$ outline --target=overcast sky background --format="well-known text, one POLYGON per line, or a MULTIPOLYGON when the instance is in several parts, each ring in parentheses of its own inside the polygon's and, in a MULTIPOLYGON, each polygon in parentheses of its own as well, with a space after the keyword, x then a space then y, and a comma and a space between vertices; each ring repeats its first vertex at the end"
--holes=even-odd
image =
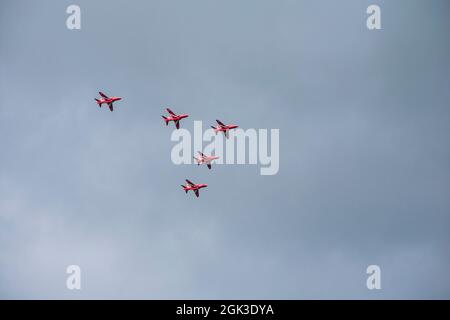
POLYGON ((0 1, 0 298, 256 298, 327 298, 387 299, 420 298, 450 298, 450 147, 450 67, 450 2, 445 0, 349 1, 206 1, 8 1, 0 1), (172 125, 166 128, 160 116, 165 106, 190 115, 181 125, 192 131, 194 120, 202 120, 206 129, 216 118, 248 128, 280 128, 280 172, 274 176, 260 176, 258 165, 217 165, 210 171, 204 167, 173 165, 170 159, 172 125), (97 107, 94 100, 99 90, 124 97, 113 113, 97 107), (366 27, 366 6, 375 3, 382 8, 382 31, 369 31, 366 27), (71 291, 66 288, 66 266, 78 264, 82 271, 82 291, 71 291), (76 3, 82 8, 82 30, 66 29, 66 6, 76 3), (382 267, 382 290, 366 289, 366 267, 372 263, 382 267), (210 185, 198 198, 184 193, 179 185, 187 178, 210 185))

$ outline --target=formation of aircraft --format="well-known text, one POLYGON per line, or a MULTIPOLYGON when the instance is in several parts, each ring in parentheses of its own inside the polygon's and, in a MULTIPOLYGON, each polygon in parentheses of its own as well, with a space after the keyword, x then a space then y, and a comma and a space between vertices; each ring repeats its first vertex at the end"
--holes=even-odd
POLYGON ((96 99, 95 97, 95 102, 96 100, 98 105, 101 109, 102 104, 105 103, 108 105, 111 112, 113 111, 113 103, 122 99, 121 97, 117 97, 113 96, 114 97, 109 97, 102 92, 98 92, 101 97, 100 99, 96 99))
POLYGON ((225 136, 228 140, 229 137, 229 133, 228 135, 229 130, 233 129, 238 128, 238 126, 233 124, 227 125, 223 124, 220 120, 216 120, 216 121, 218 124, 218 126, 217 127, 211 126, 211 128, 213 128, 216 134, 219 132, 223 132, 225 136))
POLYGON ((174 122, 177 129, 179 129, 180 125, 180 120, 188 117, 189 116, 188 114, 184 114, 178 115, 174 113, 171 109, 167 108, 166 109, 167 111, 170 115, 168 117, 162 116, 165 121, 166 125, 167 126, 171 120, 172 121, 174 122))
POLYGON ((209 170, 210 168, 211 170, 211 163, 214 159, 215 160, 220 158, 217 156, 208 156, 199 151, 198 152, 199 156, 197 157, 192 157, 196 160, 198 165, 202 164, 206 164, 209 170))
MULTIPOLYGON (((162 116, 167 126, 171 120, 175 123, 176 130, 180 128, 180 120, 181 120, 190 116, 187 114, 180 114, 178 115, 169 108, 165 108, 169 114, 168 116, 162 116)), ((98 99, 96 97, 95 100, 100 108, 101 108, 103 104, 107 104, 111 112, 114 110, 113 103, 123 99, 120 97, 114 97, 116 96, 108 97, 107 95, 100 91, 99 94, 102 97, 98 99)), ((201 164, 206 164, 209 170, 212 168, 211 163, 215 160, 220 158, 218 156, 206 155, 199 151, 198 152, 198 156, 194 158, 199 166, 201 164)), ((232 124, 226 125, 219 120, 216 120, 218 126, 216 127, 212 126, 216 134, 219 132, 223 132, 226 138, 229 139, 229 130, 234 129, 239 127, 232 124)), ((186 178, 186 185, 182 185, 183 190, 187 193, 190 189, 195 193, 196 197, 199 197, 199 190, 208 186, 207 184, 195 184, 186 178)))
POLYGON ((195 193, 196 197, 199 197, 199 190, 208 186, 207 184, 195 184, 189 180, 188 179, 184 180, 186 181, 187 185, 181 185, 184 190, 186 193, 187 194, 189 190, 191 190, 195 193))

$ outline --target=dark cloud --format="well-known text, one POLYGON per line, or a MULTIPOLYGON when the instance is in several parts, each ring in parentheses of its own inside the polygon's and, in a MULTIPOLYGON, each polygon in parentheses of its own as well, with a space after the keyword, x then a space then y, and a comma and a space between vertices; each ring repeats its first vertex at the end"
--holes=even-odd
MULTIPOLYGON (((0 298, 450 298, 449 266, 449 148, 449 73, 448 3, 443 0, 428 6, 426 1, 382 1, 382 31, 368 31, 365 24, 368 1, 323 1, 135 1, 132 5, 119 1, 77 1, 82 9, 82 30, 67 31, 65 8, 73 2, 55 1, 3 1, 0 7, 0 131, 2 138, 0 182, 0 298), (170 160, 172 128, 165 128, 159 116, 167 104, 208 125, 217 118, 240 124, 244 128, 280 128, 280 172, 274 176, 260 176, 258 166, 215 166, 211 172, 200 166, 174 166, 170 160), (99 89, 124 97, 113 113, 97 108, 93 99, 99 89), (67 265, 78 264, 82 270, 82 291, 73 293, 65 288, 67 265), (369 264, 381 265, 382 291, 367 291, 365 270, 369 264), (184 194, 179 186, 187 178, 210 184, 199 199, 184 194)), ((192 121, 184 121, 183 126, 192 130, 192 121)))

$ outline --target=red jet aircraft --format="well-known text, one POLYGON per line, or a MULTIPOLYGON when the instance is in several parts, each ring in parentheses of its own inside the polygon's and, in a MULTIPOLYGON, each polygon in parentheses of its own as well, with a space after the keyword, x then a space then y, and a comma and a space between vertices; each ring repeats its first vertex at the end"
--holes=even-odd
POLYGON ((196 197, 199 197, 199 191, 202 187, 203 188, 207 187, 207 184, 195 184, 190 181, 191 180, 186 179, 187 184, 186 186, 182 185, 181 185, 186 193, 187 194, 189 190, 191 190, 195 193, 196 197))
POLYGON ((94 99, 97 101, 99 107, 101 108, 102 104, 105 103, 108 105, 111 112, 113 111, 113 102, 121 100, 123 98, 117 97, 109 97, 104 94, 105 93, 100 92, 99 93, 102 98, 98 99, 94 99))
POLYGON ((210 168, 211 170, 211 162, 216 159, 220 159, 219 158, 218 156, 207 156, 202 153, 203 152, 198 151, 199 157, 193 157, 197 162, 198 165, 202 164, 206 164, 209 170, 210 168))
POLYGON ((216 120, 216 121, 218 124, 218 126, 217 127, 211 126, 211 129, 212 127, 217 135, 217 131, 218 132, 222 131, 227 139, 228 139, 229 136, 228 132, 230 129, 234 129, 239 127, 236 125, 227 125, 223 124, 220 120, 216 120))
POLYGON ((174 121, 175 123, 176 128, 179 129, 180 126, 179 122, 180 120, 188 117, 189 116, 188 114, 184 114, 178 115, 174 113, 171 109, 167 108, 166 107, 167 112, 171 115, 167 117, 163 116, 162 117, 164 118, 166 125, 168 125, 170 121, 174 121))

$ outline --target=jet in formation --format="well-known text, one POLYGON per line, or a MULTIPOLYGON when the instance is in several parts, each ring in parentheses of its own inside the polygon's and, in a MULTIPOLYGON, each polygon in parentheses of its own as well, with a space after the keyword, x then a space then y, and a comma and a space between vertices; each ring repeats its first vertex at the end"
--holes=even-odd
MULTIPOLYGON (((181 120, 190 116, 187 114, 177 114, 169 108, 165 108, 169 114, 168 116, 162 116, 167 127, 172 120, 174 122, 176 129, 180 129, 180 120, 181 120)), ((220 158, 217 156, 210 156, 206 155, 199 151, 198 152, 198 156, 194 158, 198 165, 205 164, 207 165, 208 169, 212 169, 212 161, 220 158)), ((217 124, 217 127, 211 126, 214 130, 216 134, 219 132, 223 132, 226 138, 229 139, 229 130, 238 128, 238 125, 230 124, 226 125, 219 120, 216 120, 217 124)), ((196 197, 199 197, 199 190, 203 188, 207 187, 207 184, 195 184, 189 180, 186 179, 186 185, 181 185, 183 189, 187 194, 190 189, 195 193, 196 197)))
POLYGON ((228 139, 229 137, 229 130, 234 129, 239 127, 236 125, 231 124, 227 125, 223 124, 220 120, 216 120, 216 121, 218 124, 218 126, 217 127, 211 126, 211 128, 213 128, 216 134, 219 132, 223 132, 226 138, 228 139))
POLYGON ((180 125, 180 120, 188 117, 190 115, 186 114, 182 114, 178 115, 174 113, 171 109, 167 108, 166 109, 169 114, 169 116, 162 116, 165 121, 166 125, 168 125, 170 121, 172 121, 174 122, 177 129, 179 129, 180 125))
POLYGON ((113 103, 122 99, 121 97, 117 97, 113 96, 114 97, 109 97, 102 92, 98 92, 101 97, 100 99, 95 99, 99 107, 101 108, 102 104, 105 103, 108 105, 111 112, 113 111, 113 103))
POLYGON ((209 170, 210 168, 211 170, 211 163, 214 159, 215 160, 220 158, 217 156, 208 156, 199 151, 198 152, 198 157, 193 157, 197 162, 198 165, 202 164, 206 164, 209 170))
POLYGON ((202 187, 203 188, 207 187, 207 184, 195 184, 189 180, 187 179, 185 180, 187 184, 186 186, 182 185, 181 185, 183 189, 186 193, 187 194, 189 190, 191 190, 195 193, 196 197, 199 197, 199 191, 202 187))

